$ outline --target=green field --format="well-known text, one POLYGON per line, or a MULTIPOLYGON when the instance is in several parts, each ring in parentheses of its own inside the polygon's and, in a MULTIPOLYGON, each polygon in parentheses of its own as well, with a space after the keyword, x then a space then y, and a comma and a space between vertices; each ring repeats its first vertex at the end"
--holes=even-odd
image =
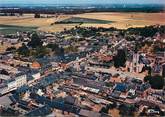
POLYGON ((13 34, 19 32, 30 31, 34 31, 38 28, 36 27, 28 27, 20 26, 6 25, 0 25, 0 34, 13 34))
POLYGON ((102 20, 96 19, 86 18, 74 17, 70 17, 72 18, 65 19, 61 21, 55 22, 55 24, 74 24, 78 23, 81 24, 85 23, 94 24, 109 24, 113 22, 114 21, 102 20))

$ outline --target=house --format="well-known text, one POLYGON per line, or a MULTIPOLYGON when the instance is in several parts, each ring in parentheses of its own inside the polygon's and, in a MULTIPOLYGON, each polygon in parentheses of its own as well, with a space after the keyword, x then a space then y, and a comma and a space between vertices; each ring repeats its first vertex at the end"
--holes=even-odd
POLYGON ((68 96, 64 98, 64 102, 67 104, 76 105, 78 104, 78 99, 76 97, 70 96, 68 96))
POLYGON ((152 86, 147 82, 142 84, 137 86, 137 91, 142 91, 142 92, 150 88, 152 86))
POLYGON ((11 106, 9 105, 12 104, 12 102, 9 97, 10 96, 4 95, 6 96, 1 96, 0 99, 0 106, 7 107, 11 106))
POLYGON ((36 61, 31 64, 31 68, 36 69, 40 69, 41 67, 40 63, 36 61))
POLYGON ((110 80, 111 83, 122 83, 124 79, 123 79, 120 77, 111 77, 110 80))
POLYGON ((49 105, 51 108, 55 108, 60 110, 73 113, 78 114, 80 110, 80 107, 74 105, 74 106, 69 104, 65 104, 63 100, 64 99, 58 99, 50 100, 43 96, 40 96, 36 94, 31 94, 31 98, 35 99, 38 103, 49 105))
POLYGON ((126 97, 130 98, 134 98, 136 94, 136 90, 132 89, 131 88, 128 92, 128 96, 126 97))
POLYGON ((86 110, 85 109, 81 109, 79 113, 80 116, 85 117, 101 117, 101 114, 97 112, 86 110))
POLYGON ((151 85, 147 82, 148 83, 144 83, 140 85, 138 85, 136 90, 137 92, 137 94, 139 94, 143 96, 146 96, 151 90, 151 85))
POLYGON ((38 108, 34 110, 33 110, 26 114, 26 116, 31 116, 29 117, 34 116, 44 116, 49 115, 52 111, 52 109, 48 106, 45 106, 38 108))
POLYGON ((126 92, 127 90, 127 85, 123 83, 118 83, 115 87, 115 89, 114 90, 122 92, 126 92))
POLYGON ((104 87, 105 83, 100 81, 100 82, 95 81, 83 78, 73 78, 73 83, 80 85, 83 85, 84 87, 88 87, 96 89, 103 90, 104 89, 103 85, 104 87))
POLYGON ((113 94, 110 94, 109 98, 114 97, 112 98, 118 99, 119 99, 119 98, 121 94, 121 92, 119 91, 115 91, 113 92, 111 93, 113 94))
POLYGON ((34 71, 30 73, 32 74, 30 75, 35 79, 33 80, 37 80, 41 78, 41 75, 39 71, 34 71))
POLYGON ((20 38, 14 38, 10 39, 12 38, 7 38, 7 41, 12 44, 17 44, 19 39, 20 38))
POLYGON ((9 72, 10 73, 14 73, 14 74, 19 72, 17 68, 12 67, 12 66, 0 63, 0 70, 4 69, 5 70, 9 72))

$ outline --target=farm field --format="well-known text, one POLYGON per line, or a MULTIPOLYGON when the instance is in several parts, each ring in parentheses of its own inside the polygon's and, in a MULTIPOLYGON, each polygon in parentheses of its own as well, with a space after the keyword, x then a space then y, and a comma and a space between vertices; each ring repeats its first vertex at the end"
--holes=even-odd
MULTIPOLYGON (((159 24, 161 25, 165 25, 165 13, 135 13, 131 12, 127 13, 113 12, 101 12, 99 13, 88 13, 72 15, 60 15, 50 18, 34 18, 34 15, 32 14, 27 14, 21 17, 13 16, 12 17, 8 16, 0 16, 0 25, 6 25, 10 26, 12 25, 17 26, 30 27, 37 27, 37 30, 48 32, 56 32, 61 31, 65 29, 69 29, 75 27, 75 26, 88 27, 92 26, 95 27, 106 27, 104 28, 115 27, 120 29, 124 29, 132 27, 142 27, 150 25, 155 25, 159 24), (59 22, 61 23, 56 23, 59 22)), ((1 30, 2 32, 2 27, 0 26, 1 30)))
POLYGON ((20 31, 33 31, 37 29, 37 27, 30 27, 20 26, 6 25, 0 25, 0 34, 9 34, 16 33, 20 31))
MULTIPOLYGON (((59 26, 55 26, 55 30, 54 29, 54 27, 51 27, 51 24, 57 21, 63 20, 70 17, 69 15, 69 17, 65 15, 61 15, 57 17, 51 18, 34 18, 34 14, 26 14, 24 15, 19 17, 15 16, 0 16, 0 31, 2 32, 6 32, 6 25, 7 27, 18 28, 22 28, 20 27, 27 29, 36 29, 40 30, 41 28, 41 31, 52 31, 53 28, 53 32, 54 31, 60 31, 64 29, 64 27, 59 26)), ((9 31, 10 33, 10 30, 9 31)))
POLYGON ((72 18, 64 19, 65 20, 55 22, 55 24, 69 24, 74 23, 85 24, 83 23, 87 24, 89 23, 96 24, 106 24, 113 23, 111 21, 107 20, 95 19, 91 18, 87 18, 75 17, 70 17, 72 18))
POLYGON ((90 26, 101 27, 101 26, 109 28, 107 27, 115 27, 121 29, 125 29, 131 27, 142 27, 150 25, 157 25, 155 24, 165 25, 165 13, 132 13, 134 12, 130 13, 121 13, 117 12, 111 13, 106 12, 104 13, 88 13, 76 15, 76 17, 87 18, 99 19, 111 21, 113 22, 110 24, 84 24, 81 26, 90 26))

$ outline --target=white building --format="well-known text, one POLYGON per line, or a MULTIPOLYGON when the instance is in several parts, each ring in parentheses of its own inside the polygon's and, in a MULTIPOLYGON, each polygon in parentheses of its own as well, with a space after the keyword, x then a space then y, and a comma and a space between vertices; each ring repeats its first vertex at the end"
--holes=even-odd
POLYGON ((135 54, 134 52, 133 57, 133 61, 131 62, 133 62, 132 66, 133 64, 132 68, 133 66, 133 71, 135 72, 139 72, 138 65, 139 65, 138 61, 139 63, 139 54, 135 54))
POLYGON ((128 69, 129 67, 129 72, 133 72, 137 73, 141 72, 144 65, 141 63, 139 63, 139 56, 141 55, 137 54, 134 53, 133 56, 132 62, 128 62, 127 60, 126 65, 128 69))
POLYGON ((15 78, 16 86, 19 87, 20 87, 26 84, 27 82, 27 77, 24 73, 23 75, 20 75, 15 78))
POLYGON ((27 84, 27 76, 24 74, 18 74, 14 76, 7 80, 6 79, 6 83, 5 87, 0 88, 0 94, 2 95, 11 91, 15 90, 20 87, 26 84, 27 84))
POLYGON ((40 72, 38 72, 34 74, 31 76, 35 79, 33 80, 37 80, 41 78, 41 76, 40 72))
POLYGON ((17 89, 17 85, 15 81, 15 80, 8 82, 7 87, 7 92, 9 92, 17 89))

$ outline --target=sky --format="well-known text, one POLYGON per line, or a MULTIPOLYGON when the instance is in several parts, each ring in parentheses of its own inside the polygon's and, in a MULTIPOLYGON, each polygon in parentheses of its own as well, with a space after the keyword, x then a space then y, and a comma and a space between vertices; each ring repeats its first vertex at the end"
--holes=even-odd
POLYGON ((165 0, 0 0, 0 5, 7 4, 164 4, 165 6, 165 0))

